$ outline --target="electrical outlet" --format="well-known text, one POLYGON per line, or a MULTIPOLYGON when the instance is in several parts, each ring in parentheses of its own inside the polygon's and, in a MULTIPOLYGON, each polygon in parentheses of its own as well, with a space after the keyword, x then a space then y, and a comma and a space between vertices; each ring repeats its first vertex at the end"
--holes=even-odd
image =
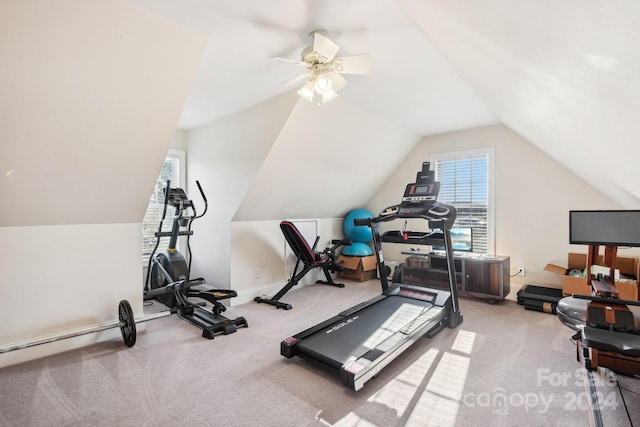
POLYGON ((257 267, 256 270, 256 278, 261 278, 262 272, 261 268, 259 267, 257 267))
POLYGON ((519 267, 518 271, 517 276, 521 276, 524 277, 525 275, 525 267, 519 267))

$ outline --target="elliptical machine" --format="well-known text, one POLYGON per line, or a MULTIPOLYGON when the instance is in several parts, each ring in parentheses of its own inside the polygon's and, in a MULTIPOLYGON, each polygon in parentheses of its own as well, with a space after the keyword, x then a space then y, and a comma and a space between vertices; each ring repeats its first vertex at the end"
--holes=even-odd
POLYGON ((180 188, 172 188, 167 180, 162 218, 156 233, 156 244, 150 256, 147 271, 144 289, 144 300, 155 299, 167 306, 181 318, 202 330, 202 336, 211 340, 218 333, 228 334, 236 331, 237 327, 249 327, 247 322, 242 316, 232 320, 221 315, 227 307, 219 301, 237 296, 236 291, 213 288, 202 278, 190 279, 191 259, 190 237, 193 233, 191 226, 194 220, 203 217, 208 209, 208 203, 199 181, 195 181, 205 205, 204 211, 198 216, 193 201, 188 198, 184 190, 180 188), (176 209, 170 232, 162 231, 169 205, 176 209), (187 258, 177 250, 178 239, 182 236, 186 237, 187 258), (162 238, 170 238, 167 250, 156 254, 162 238), (210 302, 212 307, 206 308, 206 302, 192 303, 188 298, 200 298, 210 302))

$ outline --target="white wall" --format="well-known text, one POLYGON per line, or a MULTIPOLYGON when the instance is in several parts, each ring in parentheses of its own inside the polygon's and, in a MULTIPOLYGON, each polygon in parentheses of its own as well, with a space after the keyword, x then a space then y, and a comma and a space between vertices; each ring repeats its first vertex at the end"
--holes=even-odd
MULTIPOLYGON (((425 137, 398 167, 367 205, 373 212, 378 212, 385 207, 399 203, 406 184, 413 181, 423 161, 429 161, 432 154, 489 147, 495 147, 496 241, 496 254, 511 256, 511 271, 514 275, 519 267, 526 267, 526 277, 511 277, 511 283, 517 286, 524 284, 545 284, 560 287, 561 281, 560 276, 543 270, 549 261, 565 265, 568 252, 587 252, 587 247, 568 244, 568 211, 574 209, 624 209, 608 197, 561 165, 504 125, 495 125, 470 130, 425 137)), ((385 244, 385 257, 402 263, 406 257, 399 252, 406 249, 405 245, 385 244)), ((618 256, 633 256, 639 251, 621 249, 618 256)), ((388 223, 387 228, 398 228, 403 225, 388 223)))
POLYGON ((4 64, 0 84, 0 140, 0 174, 0 226, 25 226, 58 224, 129 223, 141 220, 163 159, 172 141, 185 99, 206 43, 205 39, 174 21, 170 21, 125 0, 103 1, 63 0, 56 2, 3 2, 0 6, 0 63, 4 64))
POLYGON ((178 129, 175 133, 172 143, 171 148, 186 151, 188 147, 188 132, 185 130, 178 129))
POLYGON ((480 2, 445 2, 437 0, 400 0, 400 6, 424 33, 431 43, 474 91, 498 119, 584 180, 593 180, 591 184, 625 209, 638 209, 640 205, 640 169, 637 164, 640 153, 638 117, 640 113, 640 88, 637 77, 640 72, 640 54, 637 29, 640 3, 572 0, 557 2, 488 0, 480 2))
MULTIPOLYGON (((0 3, 0 61, 3 65, 0 83, 0 221, 0 269, 3 273, 0 285, 0 347, 6 348, 18 341, 33 341, 45 335, 63 335, 71 330, 116 320, 118 301, 128 299, 137 315, 142 313, 141 223, 156 177, 173 138, 180 114, 207 40, 187 28, 125 0, 62 0, 53 2, 7 1, 0 3)), ((0 355, 0 365, 15 363, 120 335, 118 328, 109 331, 0 355)))
MULTIPOLYGON (((138 317, 142 313, 141 229, 139 223, 126 224, 105 224, 21 227, 0 227, 0 268, 2 272, 0 311, 0 324, 4 325, 0 334, 0 349, 24 341, 33 341, 45 336, 63 334, 75 329, 94 326, 117 319, 118 301, 125 299, 129 301, 138 317)), ((0 366, 19 362, 111 338, 121 339, 119 329, 112 329, 109 334, 91 335, 4 354, 0 354, 0 366)))
POLYGON ((286 217, 303 218, 331 218, 345 215, 349 210, 366 202, 394 168, 418 142, 420 137, 396 124, 350 104, 339 97, 332 102, 318 106, 300 99, 274 142, 255 179, 251 184, 234 217, 238 221, 271 219, 276 220, 286 217))
MULTIPOLYGON (((295 258, 287 260, 285 256, 287 249, 285 240, 279 226, 280 221, 233 221, 231 229, 232 238, 231 245, 231 278, 232 288, 238 293, 238 297, 232 300, 231 305, 246 303, 257 296, 264 296, 271 297, 283 287, 290 278, 295 262, 295 258), (261 269, 261 277, 256 277, 256 268, 261 269)), ((345 238, 342 229, 343 219, 318 219, 312 218, 302 219, 282 218, 295 222, 313 222, 315 234, 306 239, 312 245, 317 234, 320 238, 316 249, 320 251, 331 246, 331 240, 345 238)), ((312 283, 319 279, 324 280, 324 273, 319 269, 314 269, 307 274, 293 290, 312 283)), ((281 300, 286 302, 286 296, 281 300)))
POLYGON ((213 286, 233 289, 243 296, 229 302, 233 305, 276 290, 284 284, 282 251, 272 252, 272 248, 282 247, 282 237, 277 223, 284 219, 319 220, 319 233, 324 241, 342 237, 342 232, 336 237, 333 225, 328 226, 329 235, 323 235, 327 218, 340 218, 353 208, 361 207, 386 177, 419 140, 418 136, 392 123, 338 99, 320 107, 302 101, 293 91, 279 97, 190 131, 188 135, 188 171, 190 184, 198 178, 210 200, 210 213, 193 225, 195 234, 192 239, 194 276, 202 276, 213 286), (264 275, 257 279, 255 272, 259 266, 264 275))
POLYGON ((226 289, 230 289, 230 263, 231 221, 247 190, 255 178, 298 98, 297 93, 288 93, 204 126, 189 131, 187 160, 188 180, 187 188, 194 200, 199 200, 194 182, 199 180, 209 201, 209 210, 206 215, 193 224, 194 234, 191 239, 193 257, 192 266, 193 277, 204 277, 210 285, 226 289))
MULTIPOLYGON (((429 161, 432 154, 489 147, 495 147, 496 215, 496 254, 511 256, 512 273, 516 273, 516 267, 525 267, 527 274, 524 278, 514 276, 511 280, 515 294, 518 286, 528 283, 560 286, 560 277, 543 269, 548 262, 565 264, 567 252, 586 252, 586 248, 568 245, 568 211, 572 209, 621 209, 619 205, 502 124, 475 129, 426 137, 405 157, 378 189, 373 185, 367 191, 375 195, 363 206, 344 206, 344 213, 355 207, 364 207, 376 213, 387 206, 399 203, 406 184, 413 181, 423 161, 429 161)), ((227 261, 230 265, 229 284, 241 295, 231 304, 238 304, 247 301, 258 295, 271 295, 285 284, 283 242, 278 223, 287 216, 277 219, 232 222, 228 237, 230 244, 227 261), (262 275, 259 279, 255 277, 257 268, 261 269, 262 275)), ((341 221, 337 227, 328 220, 320 220, 319 224, 330 223, 325 234, 320 227, 318 233, 325 240, 342 237, 341 221)), ((402 245, 385 244, 385 259, 401 262, 406 258, 399 251, 407 249, 402 245)), ((220 240, 209 249, 225 256, 226 240, 220 240)), ((289 143, 281 134, 276 142, 278 146, 289 143)), ((621 256, 634 254, 634 250, 621 250, 621 256)), ((385 224, 382 228, 401 227, 403 224, 385 224)), ((318 195, 312 202, 323 204, 322 196, 318 195)), ((274 162, 272 149, 266 162, 274 162)), ((217 267, 224 271, 225 266, 219 262, 217 267)), ((264 165, 258 176, 265 172, 264 165)), ((315 218, 310 215, 301 218, 315 218)))

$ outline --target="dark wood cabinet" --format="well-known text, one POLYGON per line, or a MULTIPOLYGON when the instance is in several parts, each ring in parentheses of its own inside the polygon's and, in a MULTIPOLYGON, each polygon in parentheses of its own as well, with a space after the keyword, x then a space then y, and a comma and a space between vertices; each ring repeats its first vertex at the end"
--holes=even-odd
MULTIPOLYGON (((489 303, 494 303, 499 300, 503 300, 510 293, 510 258, 506 256, 492 256, 475 254, 454 255, 454 264, 456 272, 456 279, 459 291, 478 297, 487 299, 489 303)), ((433 286, 448 289, 448 276, 445 256, 434 253, 423 253, 416 251, 403 251, 402 253, 421 260, 420 264, 416 266, 416 263, 406 262, 402 267, 401 280, 406 283, 433 286)))

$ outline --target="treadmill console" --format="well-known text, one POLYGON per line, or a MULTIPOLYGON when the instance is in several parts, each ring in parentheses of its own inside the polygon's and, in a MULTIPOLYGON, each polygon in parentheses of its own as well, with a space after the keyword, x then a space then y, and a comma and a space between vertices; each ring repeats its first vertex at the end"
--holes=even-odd
POLYGON ((416 204, 422 204, 426 202, 431 202, 436 201, 440 186, 440 182, 434 182, 430 183, 421 184, 415 183, 408 184, 402 199, 401 206, 416 204))
POLYGON ((402 199, 401 207, 406 207, 418 204, 426 205, 436 201, 440 187, 440 183, 435 181, 434 173, 430 169, 430 162, 423 162, 422 166, 422 170, 417 173, 416 182, 407 185, 402 199))
POLYGON ((412 218, 421 217, 426 217, 437 220, 446 219, 451 215, 451 210, 448 205, 436 202, 440 188, 440 183, 435 181, 433 171, 430 171, 430 162, 423 162, 421 171, 417 173, 416 182, 407 184, 401 203, 397 205, 390 206, 382 210, 379 215, 381 218, 388 217, 412 218))

